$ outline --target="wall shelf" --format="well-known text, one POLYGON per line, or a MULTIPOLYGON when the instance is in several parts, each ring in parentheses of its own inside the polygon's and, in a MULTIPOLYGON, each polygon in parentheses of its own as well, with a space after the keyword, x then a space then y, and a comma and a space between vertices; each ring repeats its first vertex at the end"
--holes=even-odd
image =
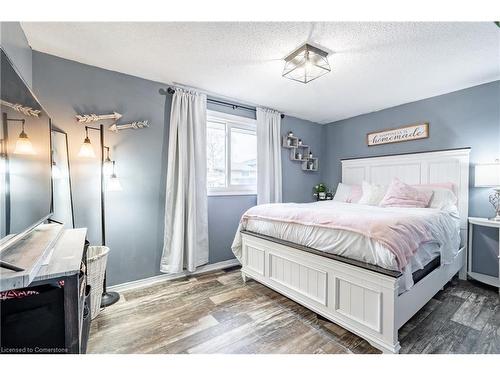
POLYGON ((282 147, 290 150, 289 156, 291 161, 294 161, 302 163, 302 170, 307 171, 317 171, 319 163, 318 162, 318 158, 313 157, 311 158, 309 157, 311 150, 310 146, 303 143, 301 139, 294 135, 293 132, 289 132, 287 135, 282 137, 282 147))

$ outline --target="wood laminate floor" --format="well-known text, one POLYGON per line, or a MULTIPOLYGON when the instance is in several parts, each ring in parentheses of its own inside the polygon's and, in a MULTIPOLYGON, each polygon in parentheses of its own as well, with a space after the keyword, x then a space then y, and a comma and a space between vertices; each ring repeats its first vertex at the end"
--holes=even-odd
MULTIPOLYGON (((316 314, 253 280, 243 283, 238 268, 229 269, 157 284, 123 293, 118 303, 102 311, 92 323, 88 349, 88 353, 380 353, 367 342, 337 325, 319 318, 316 314)), ((475 283, 461 281, 454 279, 400 330, 401 353, 500 353, 500 308, 498 292, 475 283)))

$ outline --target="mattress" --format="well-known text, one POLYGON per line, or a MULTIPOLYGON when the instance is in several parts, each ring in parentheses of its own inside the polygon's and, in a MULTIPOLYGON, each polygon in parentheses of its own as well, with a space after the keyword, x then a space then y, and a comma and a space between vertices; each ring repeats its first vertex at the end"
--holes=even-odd
MULTIPOLYGON (((382 243, 361 233, 348 230, 314 225, 305 225, 300 223, 249 217, 245 221, 244 226, 240 225, 238 231, 243 230, 301 246, 328 255, 336 256, 366 265, 378 267, 375 271, 389 274, 398 278, 401 286, 400 292, 410 289, 414 284, 413 275, 416 271, 424 269, 429 263, 439 257, 441 263, 449 263, 459 249, 460 238, 458 217, 453 214, 453 209, 450 214, 433 210, 438 215, 433 215, 431 224, 433 235, 436 240, 424 242, 418 248, 404 269, 399 268, 395 255, 382 243)), ((350 210, 364 214, 368 214, 372 208, 356 204, 348 204, 350 210)), ((405 209, 404 213, 410 215, 420 214, 429 209, 405 209)), ((232 248, 238 257, 239 233, 237 233, 232 248)), ((315 203, 302 205, 313 211, 317 208, 315 203)), ((334 203, 330 203, 332 211, 337 208, 334 203)), ((382 208, 374 208, 372 210, 379 210, 382 208)), ((342 209, 346 209, 345 203, 342 209)))

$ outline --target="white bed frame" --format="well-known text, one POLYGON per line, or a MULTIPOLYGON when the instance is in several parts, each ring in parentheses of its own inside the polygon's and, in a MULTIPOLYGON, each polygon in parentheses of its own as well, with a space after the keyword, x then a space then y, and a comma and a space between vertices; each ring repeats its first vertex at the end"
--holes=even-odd
MULTIPOLYGON (((271 288, 367 340, 376 348, 389 353, 398 353, 400 349, 398 338, 398 330, 419 310, 459 271, 461 278, 465 278, 466 247, 462 246, 451 264, 443 265, 433 271, 407 291, 399 295, 397 278, 381 274, 374 271, 284 245, 246 233, 242 233, 242 275, 244 280, 249 277, 271 288)), ((454 150, 343 160, 342 165, 342 182, 349 184, 360 184, 364 180, 374 183, 388 185, 395 176, 408 184, 421 184, 451 182, 455 185, 461 219, 462 244, 466 244, 468 207, 469 163, 469 149, 454 150)))

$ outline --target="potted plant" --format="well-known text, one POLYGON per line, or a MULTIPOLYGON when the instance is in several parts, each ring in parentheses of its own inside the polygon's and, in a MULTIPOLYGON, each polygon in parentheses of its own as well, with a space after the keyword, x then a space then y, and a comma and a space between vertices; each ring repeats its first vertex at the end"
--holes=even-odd
POLYGON ((319 184, 314 186, 313 190, 314 192, 314 197, 318 200, 322 200, 326 199, 326 194, 327 188, 325 184, 321 183, 319 184))

